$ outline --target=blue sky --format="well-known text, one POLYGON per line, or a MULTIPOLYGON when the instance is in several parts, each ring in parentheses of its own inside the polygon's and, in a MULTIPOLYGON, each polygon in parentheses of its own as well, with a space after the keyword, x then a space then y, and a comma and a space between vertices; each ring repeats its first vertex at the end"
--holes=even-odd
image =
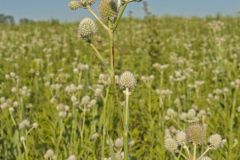
MULTIPOLYGON (((37 20, 45 20, 53 18, 59 19, 63 21, 75 21, 87 15, 87 12, 83 10, 76 11, 72 11, 68 9, 67 5, 69 0, 0 0, 0 13, 4 13, 9 15, 13 15, 17 20, 24 17, 37 20)), ((146 0, 149 4, 151 10, 154 14, 159 15, 163 15, 168 14, 168 15, 191 16, 199 16, 214 15, 218 13, 225 15, 232 15, 236 14, 236 12, 240 11, 240 0, 146 0)), ((142 5, 143 4, 138 3, 132 4, 127 8, 133 11, 133 15, 139 17, 143 16, 142 5)), ((96 0, 97 2, 100 0, 96 0)))

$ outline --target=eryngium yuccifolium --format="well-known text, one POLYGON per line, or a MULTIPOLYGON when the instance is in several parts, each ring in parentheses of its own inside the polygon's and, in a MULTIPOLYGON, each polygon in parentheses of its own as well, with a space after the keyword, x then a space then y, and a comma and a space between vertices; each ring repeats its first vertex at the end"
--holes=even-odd
POLYGON ((192 142, 196 144, 203 144, 205 142, 206 134, 205 129, 201 124, 195 123, 197 124, 193 124, 188 127, 187 132, 187 138, 192 142))
POLYGON ((211 135, 208 139, 209 145, 215 149, 219 148, 221 146, 222 142, 222 137, 218 134, 215 134, 211 135))
POLYGON ((176 136, 176 140, 179 145, 184 145, 186 143, 187 137, 185 132, 181 131, 177 132, 176 136))
POLYGON ((114 0, 101 0, 98 8, 99 10, 99 12, 101 16, 104 21, 112 20, 116 17, 118 12, 117 5, 114 0))
POLYGON ((201 160, 212 160, 210 157, 206 156, 205 156, 200 159, 201 160))
POLYGON ((134 76, 131 72, 127 71, 126 71, 122 73, 120 77, 119 82, 120 87, 124 89, 128 88, 130 90, 134 89, 134 88, 136 84, 136 80, 134 76))
POLYGON ((78 30, 78 36, 81 38, 86 41, 91 41, 92 38, 95 33, 96 35, 97 30, 97 27, 94 21, 90 18, 85 18, 80 22, 78 30))
POLYGON ((172 152, 176 151, 178 146, 176 141, 172 138, 166 138, 164 143, 165 145, 166 150, 170 151, 168 152, 172 152))
POLYGON ((114 146, 117 148, 122 148, 123 146, 123 138, 117 138, 114 142, 114 146))
POLYGON ((71 155, 66 159, 69 160, 77 160, 76 156, 75 155, 71 155))
POLYGON ((95 3, 95 0, 80 0, 81 7, 85 7, 84 8, 88 6, 90 6, 95 3))
POLYGON ((80 8, 80 4, 79 1, 75 0, 71 0, 71 2, 70 0, 68 5, 70 9, 75 10, 79 8, 80 8))
POLYGON ((44 158, 45 160, 52 159, 54 156, 54 151, 51 149, 47 150, 48 151, 44 154, 44 158))

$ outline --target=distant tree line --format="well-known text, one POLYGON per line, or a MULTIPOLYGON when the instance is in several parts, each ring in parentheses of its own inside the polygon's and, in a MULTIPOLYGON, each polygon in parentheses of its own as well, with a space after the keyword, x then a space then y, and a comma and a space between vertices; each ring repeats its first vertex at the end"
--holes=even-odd
POLYGON ((7 24, 14 25, 15 23, 14 17, 9 15, 0 14, 0 24, 7 24))
MULTIPOLYGON (((15 24, 15 20, 13 16, 10 15, 0 14, 0 24, 4 24, 13 25, 15 24)), ((19 20, 19 24, 24 24, 33 23, 34 21, 27 18, 23 18, 19 20)))

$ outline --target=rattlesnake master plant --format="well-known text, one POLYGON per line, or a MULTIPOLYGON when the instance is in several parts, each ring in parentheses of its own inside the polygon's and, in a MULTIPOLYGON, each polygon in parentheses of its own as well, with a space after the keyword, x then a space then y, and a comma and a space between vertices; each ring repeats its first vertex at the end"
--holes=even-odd
POLYGON ((101 18, 95 13, 91 7, 95 2, 95 0, 71 0, 69 3, 69 8, 73 10, 75 10, 79 8, 84 8, 88 10, 90 14, 92 14, 101 25, 107 32, 109 36, 109 47, 110 49, 109 64, 107 64, 105 59, 101 54, 97 48, 91 41, 92 36, 96 33, 96 27, 93 21, 89 19, 85 19, 80 22, 79 27, 78 34, 80 38, 90 43, 90 45, 94 51, 96 57, 105 65, 103 66, 107 66, 107 70, 109 73, 111 77, 111 81, 115 86, 115 55, 114 40, 114 36, 115 30, 116 30, 124 12, 127 6, 130 2, 134 2, 134 0, 122 1, 121 1, 120 5, 118 5, 120 1, 118 0, 118 4, 115 0, 100 0, 100 2, 98 8, 101 18))
POLYGON ((124 143, 124 160, 128 160, 128 133, 129 113, 129 98, 131 94, 131 91, 135 88, 136 82, 135 76, 130 72, 128 71, 126 71, 122 73, 119 79, 119 84, 122 89, 124 89, 123 93, 125 94, 125 107, 123 111, 124 117, 124 131, 123 135, 124 143))
POLYGON ((206 128, 201 124, 197 123, 195 123, 190 125, 189 126, 186 131, 186 132, 180 130, 170 129, 165 130, 165 147, 168 152, 172 153, 175 158, 177 157, 181 157, 186 160, 211 160, 211 158, 205 155, 211 150, 215 150, 222 147, 226 142, 226 140, 222 139, 221 135, 217 134, 210 135, 207 140, 206 132, 206 128), (198 151, 199 151, 198 147, 202 148, 200 154, 198 151), (206 146, 205 151, 202 150, 206 146))
MULTIPOLYGON (((71 10, 75 10, 79 8, 84 8, 88 10, 96 19, 107 32, 109 36, 109 47, 110 52, 109 61, 111 63, 106 63, 106 61, 92 41, 92 37, 96 34, 97 30, 96 24, 93 20, 89 18, 85 18, 80 22, 78 30, 78 37, 89 43, 93 50, 96 56, 103 64, 107 69, 111 78, 111 85, 114 90, 113 96, 117 92, 115 85, 116 85, 115 80, 115 57, 114 38, 114 34, 116 30, 124 12, 128 4, 134 0, 125 1, 120 1, 110 0, 100 0, 98 8, 99 13, 101 17, 100 19, 97 14, 92 10, 91 6, 96 0, 81 0, 79 1, 73 0, 68 3, 71 10)), ((128 103, 131 92, 135 86, 136 82, 134 75, 130 72, 124 72, 120 78, 120 85, 123 90, 124 88, 125 100, 125 107, 123 110, 124 134, 123 132, 124 149, 124 153, 120 153, 120 158, 124 156, 124 160, 128 160, 129 155, 128 154, 128 131, 129 107, 128 103)), ((101 144, 101 159, 105 158, 105 149, 104 151, 106 133, 105 132, 107 126, 103 125, 102 133, 103 137, 101 144)), ((104 115, 106 114, 104 110, 104 115)))

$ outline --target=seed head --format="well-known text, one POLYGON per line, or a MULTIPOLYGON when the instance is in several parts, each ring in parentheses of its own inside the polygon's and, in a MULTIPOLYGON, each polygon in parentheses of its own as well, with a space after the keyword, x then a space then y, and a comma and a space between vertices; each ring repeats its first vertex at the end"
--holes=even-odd
POLYGON ((116 17, 118 12, 117 5, 114 0, 101 0, 99 6, 99 12, 103 20, 106 22, 109 20, 111 20, 111 21, 116 17))
POLYGON ((205 140, 206 136, 205 128, 200 124, 196 123, 197 124, 193 124, 188 127, 187 132, 187 138, 192 142, 196 144, 203 144, 205 140))
POLYGON ((95 0, 80 0, 81 7, 86 8, 88 6, 90 6, 94 4, 95 2, 95 0))
POLYGON ((173 152, 177 149, 178 146, 176 141, 172 138, 166 138, 165 141, 165 147, 168 151, 173 152))
POLYGON ((222 137, 218 134, 214 134, 210 136, 208 140, 209 143, 211 147, 213 147, 215 149, 219 148, 221 146, 222 142, 222 137))
POLYGON ((78 30, 78 36, 84 40, 90 42, 94 34, 96 34, 97 30, 97 27, 94 21, 90 18, 85 18, 80 22, 78 30))
POLYGON ((86 96, 82 97, 81 101, 81 105, 88 105, 90 103, 91 99, 89 96, 86 96))
POLYGON ((32 127, 36 129, 37 127, 38 129, 39 124, 36 122, 32 124, 32 127))
POLYGON ((48 160, 49 159, 54 157, 54 151, 51 149, 47 150, 47 151, 44 155, 44 159, 48 160))
POLYGON ((187 137, 185 132, 181 131, 180 131, 178 132, 177 132, 176 136, 176 140, 179 145, 184 145, 185 142, 186 144, 187 137))
POLYGON ((20 140, 22 142, 26 141, 26 139, 23 135, 22 137, 21 135, 20 140))
POLYGON ((127 71, 126 71, 122 73, 120 77, 119 82, 120 87, 125 89, 127 88, 131 90, 134 89, 134 88, 136 84, 136 80, 134 76, 131 72, 127 71))
POLYGON ((66 159, 69 160, 76 160, 76 156, 75 155, 71 155, 66 159))
POLYGON ((123 138, 117 138, 114 143, 114 146, 119 149, 123 147, 123 138))
POLYGON ((68 7, 72 10, 78 10, 76 9, 80 8, 80 4, 79 1, 75 0, 71 0, 68 5, 68 7))
POLYGON ((30 121, 26 119, 24 120, 20 123, 19 122, 19 127, 20 131, 22 129, 28 128, 30 125, 30 121))

